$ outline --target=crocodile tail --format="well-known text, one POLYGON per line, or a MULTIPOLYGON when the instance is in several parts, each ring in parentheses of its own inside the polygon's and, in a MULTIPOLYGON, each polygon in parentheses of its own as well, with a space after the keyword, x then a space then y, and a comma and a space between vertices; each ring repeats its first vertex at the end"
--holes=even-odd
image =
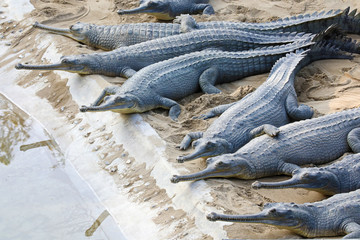
POLYGON ((337 46, 332 44, 325 41, 320 41, 306 49, 302 48, 295 51, 295 53, 289 53, 284 57, 278 60, 271 70, 273 72, 281 66, 282 62, 287 62, 285 63, 289 65, 290 60, 293 67, 293 74, 296 75, 298 71, 300 71, 303 67, 307 66, 311 62, 323 59, 352 59, 352 56, 340 50, 337 46))
POLYGON ((355 53, 359 54, 360 52, 360 43, 355 40, 352 39, 352 38, 340 35, 329 39, 327 39, 323 42, 325 42, 334 46, 335 46, 341 50, 344 51, 352 53, 355 53))
POLYGON ((257 24, 264 30, 269 30, 282 29, 283 32, 287 31, 288 32, 292 31, 301 32, 319 32, 324 25, 327 26, 334 22, 334 19, 338 19, 342 16, 344 11, 337 9, 339 10, 331 10, 327 12, 324 11, 320 12, 315 12, 311 14, 307 14, 289 17, 282 18, 274 21, 262 24, 257 24))
POLYGON ((343 31, 341 30, 337 24, 333 24, 329 26, 329 27, 315 35, 314 36, 312 40, 314 42, 318 42, 322 41, 326 39, 329 39, 335 36, 344 35, 343 31))
POLYGON ((349 7, 344 10, 339 19, 339 26, 347 32, 350 33, 356 34, 360 34, 360 14, 355 8, 354 10, 350 12, 350 7, 349 7))
MULTIPOLYGON (((269 75, 273 75, 283 64, 288 64, 289 66, 288 70, 289 69, 291 68, 290 65, 295 66, 299 64, 299 62, 303 61, 303 60, 310 51, 310 49, 299 49, 295 51, 297 52, 292 52, 288 53, 283 57, 276 61, 271 70, 269 75), (290 63, 291 61, 291 65, 290 63)), ((299 69, 301 69, 300 67, 299 69)))
POLYGON ((352 56, 340 50, 337 46, 332 44, 325 41, 320 41, 313 45, 308 48, 300 48, 293 52, 288 53, 285 57, 283 57, 276 61, 271 70, 270 75, 275 73, 280 67, 283 64, 290 64, 290 61, 294 69, 293 74, 295 74, 301 69, 310 63, 317 60, 326 59, 352 59, 352 56))
POLYGON ((333 24, 325 30, 317 34, 313 37, 312 41, 317 42, 324 42, 332 44, 332 45, 337 47, 341 50, 353 53, 360 53, 360 45, 357 41, 345 36, 345 34, 344 30, 340 28, 338 24, 333 24))
POLYGON ((352 59, 353 57, 339 48, 339 46, 333 44, 326 41, 320 41, 322 42, 318 42, 309 48, 311 49, 306 53, 306 57, 299 65, 300 69, 301 68, 314 61, 325 59, 352 59))

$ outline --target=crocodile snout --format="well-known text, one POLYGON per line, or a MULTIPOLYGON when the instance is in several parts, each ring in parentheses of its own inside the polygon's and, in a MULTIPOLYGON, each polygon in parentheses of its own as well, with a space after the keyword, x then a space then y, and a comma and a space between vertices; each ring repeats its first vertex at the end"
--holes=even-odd
POLYGON ((216 213, 212 212, 211 213, 207 215, 207 219, 210 221, 217 221, 218 219, 218 215, 216 213))
POLYGON ((177 175, 173 175, 173 177, 169 180, 173 183, 178 183, 179 181, 179 176, 177 175))
POLYGON ((257 181, 256 181, 250 186, 254 189, 260 189, 262 186, 261 182, 257 181))
POLYGON ((179 158, 178 156, 176 160, 179 162, 177 163, 184 163, 184 157, 183 156, 179 156, 179 158))
POLYGON ((15 68, 18 69, 23 69, 24 67, 24 65, 20 63, 19 63, 15 65, 15 68))

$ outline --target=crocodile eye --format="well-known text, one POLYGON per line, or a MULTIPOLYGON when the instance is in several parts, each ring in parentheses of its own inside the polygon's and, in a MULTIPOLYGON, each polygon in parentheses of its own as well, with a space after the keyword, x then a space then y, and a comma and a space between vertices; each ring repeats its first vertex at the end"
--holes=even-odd
POLYGON ((276 213, 277 212, 275 208, 272 209, 268 212, 272 213, 276 213))
POLYGON ((66 64, 70 63, 70 60, 66 58, 65 58, 61 59, 62 64, 63 63, 67 63, 66 64))
POLYGON ((105 98, 104 96, 104 102, 108 102, 111 98, 110 96, 106 96, 105 98))
POLYGON ((214 165, 217 167, 222 167, 226 166, 226 163, 222 162, 224 161, 219 161, 214 165))
POLYGON ((216 145, 214 142, 210 141, 206 144, 206 148, 211 149, 215 147, 216 145))
POLYGON ((192 147, 195 148, 199 145, 199 141, 193 141, 192 143, 192 147))

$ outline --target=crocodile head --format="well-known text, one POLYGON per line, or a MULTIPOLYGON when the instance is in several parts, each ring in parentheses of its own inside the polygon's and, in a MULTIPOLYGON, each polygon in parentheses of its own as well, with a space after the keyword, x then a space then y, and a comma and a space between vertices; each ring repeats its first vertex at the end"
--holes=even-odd
POLYGON ((91 25, 79 22, 73 25, 68 29, 65 29, 53 27, 41 24, 37 22, 36 21, 34 25, 33 23, 33 27, 45 30, 55 34, 57 34, 68 37, 80 42, 87 44, 89 41, 88 36, 89 38, 89 33, 91 29, 91 25))
POLYGON ((207 165, 206 169, 194 174, 178 176, 179 175, 174 175, 171 179, 171 183, 177 183, 181 181, 191 181, 209 178, 218 177, 228 178, 233 177, 244 179, 253 179, 255 175, 254 169, 249 164, 247 160, 241 157, 236 156, 236 157, 232 154, 226 154, 219 156, 206 159, 207 165))
POLYGON ((119 15, 129 14, 144 13, 152 15, 159 19, 164 20, 170 20, 174 19, 174 17, 170 15, 170 5, 169 1, 153 0, 141 0, 140 3, 139 7, 133 9, 127 10, 119 10, 118 13, 119 15))
POLYGON ((109 76, 120 76, 121 72, 119 68, 115 68, 110 64, 106 64, 106 65, 102 63, 101 58, 97 58, 95 54, 80 54, 82 55, 65 56, 60 59, 60 63, 45 65, 38 65, 22 64, 20 63, 15 66, 16 69, 39 70, 59 70, 71 72, 85 75, 86 74, 101 74, 109 76))
POLYGON ((273 189, 288 188, 302 188, 311 189, 322 193, 326 195, 332 195, 340 191, 340 184, 335 174, 329 171, 325 170, 321 168, 300 168, 293 171, 293 175, 291 179, 279 182, 257 182, 259 181, 253 183, 252 187, 256 189, 263 188, 273 189))
POLYGON ((313 236, 315 223, 314 218, 311 213, 307 211, 299 206, 293 203, 272 203, 268 204, 264 204, 264 210, 257 214, 247 215, 232 215, 218 214, 213 212, 207 215, 207 219, 211 221, 227 221, 232 222, 255 223, 259 223, 273 225, 281 228, 290 230, 304 236, 313 236))
POLYGON ((231 152, 232 148, 232 144, 227 141, 227 140, 220 138, 214 138, 208 139, 204 138, 200 138, 192 143, 193 148, 195 148, 194 152, 188 155, 183 156, 179 156, 177 159, 180 163, 182 162, 191 160, 202 157, 215 156, 231 152))
POLYGON ((92 111, 107 111, 111 110, 111 111, 123 113, 130 113, 141 112, 142 110, 140 107, 140 99, 133 95, 129 94, 119 95, 116 94, 112 95, 106 96, 100 104, 95 106, 82 106, 80 109, 81 112, 92 111))

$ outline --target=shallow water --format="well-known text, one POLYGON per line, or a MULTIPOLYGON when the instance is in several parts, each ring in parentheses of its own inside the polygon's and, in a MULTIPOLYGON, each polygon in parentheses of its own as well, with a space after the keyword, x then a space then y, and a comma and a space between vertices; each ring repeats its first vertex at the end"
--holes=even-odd
POLYGON ((37 121, 31 118, 25 113, 8 101, 5 97, 0 94, 0 207, 0 239, 93 239, 125 239, 117 225, 93 192, 66 160, 57 145, 37 121))

